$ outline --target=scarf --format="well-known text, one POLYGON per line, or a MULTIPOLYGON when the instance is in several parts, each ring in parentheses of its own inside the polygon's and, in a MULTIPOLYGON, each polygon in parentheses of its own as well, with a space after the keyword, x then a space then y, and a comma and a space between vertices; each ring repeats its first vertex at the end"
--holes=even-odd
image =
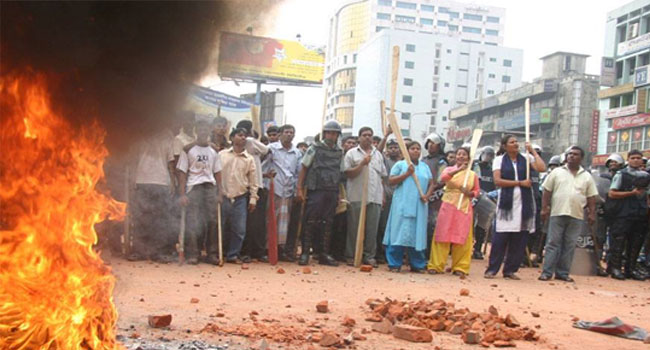
MULTIPOLYGON (((504 220, 511 220, 513 213, 512 214, 514 187, 506 187, 499 189, 501 190, 498 207, 500 214, 500 218, 504 220)), ((532 188, 527 189, 522 187, 520 190, 521 194, 522 208, 522 227, 527 227, 528 222, 534 215, 533 211, 534 209, 532 188)), ((502 159, 501 168, 501 178, 505 180, 515 180, 515 170, 508 154, 504 154, 502 159)), ((521 154, 517 154, 517 158, 516 162, 518 179, 526 179, 526 159, 521 154)))

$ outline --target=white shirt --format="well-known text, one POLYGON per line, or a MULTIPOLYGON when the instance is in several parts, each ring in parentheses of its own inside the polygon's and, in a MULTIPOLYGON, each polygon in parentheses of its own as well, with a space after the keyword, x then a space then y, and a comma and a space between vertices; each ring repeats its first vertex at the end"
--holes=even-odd
POLYGON ((153 184, 169 186, 171 182, 168 166, 168 162, 173 161, 174 157, 172 151, 172 146, 174 137, 171 131, 163 131, 144 140, 140 145, 139 159, 137 165, 135 182, 139 184, 153 184))
POLYGON ((213 174, 220 172, 222 167, 219 155, 211 146, 202 146, 194 145, 187 153, 181 152, 177 168, 187 174, 187 186, 186 193, 190 192, 192 186, 208 182, 216 185, 216 180, 213 174))
POLYGON ((181 153, 183 153, 183 148, 187 145, 195 141, 196 137, 186 134, 182 128, 179 134, 174 137, 173 148, 173 152, 174 156, 180 156, 181 153))
MULTIPOLYGON (((383 190, 383 183, 382 179, 388 175, 385 165, 383 155, 373 146, 371 152, 371 160, 368 166, 368 203, 382 204, 384 195, 383 190)), ((347 179, 346 184, 347 199, 351 202, 362 202, 362 195, 365 170, 362 170, 357 177, 347 179)), ((345 155, 342 170, 346 171, 354 167, 358 166, 365 157, 367 153, 359 146, 349 150, 345 155)))
MULTIPOLYGON (((523 207, 521 197, 521 187, 515 186, 513 193, 512 220, 507 220, 501 219, 499 214, 497 212, 496 223, 496 232, 519 232, 526 229, 521 227, 522 215, 523 207)), ((503 158, 506 154, 495 157, 492 167, 493 171, 501 170, 501 166, 503 158)), ((535 230, 535 216, 529 220, 527 229, 529 233, 533 233, 535 230)), ((516 162, 512 161, 515 177, 514 181, 519 181, 516 162)), ((529 154, 528 156, 532 165, 535 162, 535 158, 529 154)), ((499 202, 501 198, 501 192, 499 189, 499 202)), ((536 208, 533 208, 533 213, 535 213, 536 208)), ((534 207, 534 199, 532 202, 534 207)))

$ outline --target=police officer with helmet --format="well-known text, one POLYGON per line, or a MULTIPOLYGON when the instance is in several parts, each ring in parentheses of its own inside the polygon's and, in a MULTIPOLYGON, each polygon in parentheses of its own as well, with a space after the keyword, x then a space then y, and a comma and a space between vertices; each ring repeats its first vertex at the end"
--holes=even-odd
POLYGON ((302 238, 302 251, 299 261, 300 266, 309 264, 311 244, 315 243, 315 251, 320 253, 318 260, 320 264, 332 266, 339 265, 329 254, 333 220, 338 202, 339 183, 341 179, 341 162, 343 155, 342 149, 336 144, 341 132, 341 126, 336 120, 330 120, 324 124, 320 140, 309 147, 302 159, 302 167, 299 175, 296 198, 300 201, 304 201, 306 197, 302 187, 305 186, 307 191, 307 201, 305 209, 306 223, 302 238))

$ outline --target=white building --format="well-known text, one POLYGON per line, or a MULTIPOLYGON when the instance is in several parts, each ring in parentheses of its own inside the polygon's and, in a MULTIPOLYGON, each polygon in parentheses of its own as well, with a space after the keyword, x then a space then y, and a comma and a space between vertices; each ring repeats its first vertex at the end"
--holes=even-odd
POLYGON ((648 101, 650 84, 649 74, 650 66, 650 0, 636 0, 609 12, 607 16, 604 55, 601 70, 601 89, 598 94, 600 115, 595 134, 598 154, 593 160, 593 165, 603 165, 608 155, 615 152, 621 154, 625 157, 627 152, 633 149, 643 150, 645 156, 650 156, 650 118, 648 101))
MULTIPOLYGON (((357 76, 357 58, 359 49, 378 32, 388 29, 395 29, 419 36, 438 34, 450 39, 461 42, 501 47, 503 41, 505 9, 501 8, 473 5, 454 1, 410 0, 353 0, 347 2, 331 17, 328 46, 326 57, 325 84, 327 93, 326 118, 338 120, 343 126, 345 131, 350 132, 353 122, 357 76)), ((513 80, 510 87, 519 86, 513 80)))
POLYGON ((352 129, 353 134, 362 126, 370 126, 376 130, 380 130, 380 100, 384 99, 389 107, 391 92, 392 46, 400 46, 399 76, 397 84, 396 115, 400 121, 403 135, 421 141, 430 133, 434 131, 447 136, 447 117, 450 109, 477 100, 483 99, 520 86, 521 82, 523 50, 483 44, 468 43, 443 34, 416 33, 400 30, 381 30, 359 49, 357 59, 358 63, 352 129))

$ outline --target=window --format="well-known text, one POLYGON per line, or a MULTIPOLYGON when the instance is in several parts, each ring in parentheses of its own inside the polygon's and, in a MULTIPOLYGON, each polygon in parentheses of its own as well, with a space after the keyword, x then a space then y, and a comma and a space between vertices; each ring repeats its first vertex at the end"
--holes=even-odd
POLYGON ((414 23, 416 22, 416 18, 411 16, 397 15, 395 17, 395 21, 398 22, 410 23, 414 23))
POLYGON ((410 130, 408 129, 401 129, 402 136, 406 137, 410 137, 410 130))
POLYGON ((472 40, 462 39, 461 42, 469 43, 474 44, 480 44, 480 41, 474 40, 472 40))
POLYGON ((460 52, 460 56, 461 55, 469 56, 469 53, 467 52, 460 52))
POLYGON ((403 83, 406 86, 413 86, 413 79, 408 78, 404 78, 403 83))
POLYGON ((430 12, 434 12, 434 6, 430 5, 426 5, 422 4, 421 7, 421 11, 430 12))
POLYGON ((456 25, 448 25, 448 30, 451 32, 458 32, 458 26, 456 25))
POLYGON ((437 101, 436 99, 432 99, 432 109, 436 109, 437 107, 437 101))
POLYGON ((450 66, 445 66, 445 70, 450 70, 450 66))
POLYGON ((437 22, 437 26, 444 27, 446 27, 448 23, 447 21, 439 20, 437 22))
POLYGON ((356 63, 357 59, 357 54, 353 54, 353 63, 356 63))
POLYGON ((497 59, 493 57, 490 57, 489 60, 491 62, 497 62, 497 59))
POLYGON ((423 18, 420 19, 420 24, 425 25, 433 25, 434 22, 433 19, 423 18))
POLYGON ((376 28, 376 32, 379 32, 385 29, 388 29, 388 27, 382 26, 377 26, 376 28))
POLYGON ((412 96, 408 95, 403 95, 402 98, 402 102, 405 103, 411 103, 412 101, 412 96))
POLYGON ((378 0, 378 4, 381 6, 390 6, 388 7, 392 6, 392 0, 378 0))
POLYGON ((491 42, 484 42, 485 45, 496 46, 498 46, 497 43, 491 42))
POLYGON ((385 20, 389 20, 391 19, 391 15, 387 13, 377 13, 377 19, 385 20))
POLYGON ((439 7, 438 12, 441 13, 447 13, 449 12, 449 8, 445 7, 439 7))
POLYGON ((452 11, 448 12, 449 16, 451 19, 458 18, 459 18, 459 13, 457 12, 450 12, 452 11))
POLYGON ((343 58, 343 64, 347 64, 347 55, 344 55, 343 58))
POLYGON ((411 117, 411 113, 407 112, 405 112, 401 114, 401 119, 404 120, 409 120, 411 117))
POLYGON ((440 66, 436 65, 434 67, 434 75, 438 75, 439 73, 439 67, 440 66))
POLYGON ((401 1, 397 1, 396 3, 396 7, 398 8, 411 9, 415 10, 417 6, 416 3, 405 2, 401 1))
POLYGON ((488 95, 493 95, 494 94, 494 90, 487 90, 488 95))
POLYGON ((631 142, 630 149, 642 149, 643 139, 643 128, 636 128, 631 130, 631 142))
POLYGON ((491 73, 489 73, 488 76, 488 78, 494 78, 497 76, 495 74, 491 73))
POLYGON ((482 15, 478 15, 474 14, 464 13, 463 15, 463 19, 478 21, 482 21, 483 19, 482 15))
POLYGON ((511 77, 507 75, 503 75, 505 76, 502 76, 502 82, 505 83, 510 83, 511 81, 511 77))
POLYGON ((463 26, 463 27, 462 31, 468 33, 472 33, 481 34, 481 28, 471 27, 463 26))
POLYGON ((416 48, 414 44, 406 44, 405 50, 408 52, 415 52, 415 48, 416 48))
POLYGON ((498 17, 488 16, 487 15, 486 21, 489 23, 499 23, 499 19, 498 17))
POLYGON ((459 71, 464 72, 468 72, 468 69, 460 68, 459 67, 459 71))
POLYGON ((506 67, 512 67, 512 61, 510 60, 504 59, 503 62, 503 66, 506 67))
POLYGON ((446 51, 449 55, 450 54, 452 53, 451 49, 447 49, 446 51))
POLYGON ((414 67, 414 62, 410 61, 405 61, 405 68, 408 69, 413 69, 414 67))
POLYGON ((446 99, 444 99, 443 102, 443 104, 448 104, 448 100, 446 99))
POLYGON ((567 56, 569 55, 565 56, 564 69, 564 71, 570 71, 571 69, 571 56, 567 56))
POLYGON ((435 82, 433 84, 433 91, 436 92, 438 91, 438 84, 439 83, 435 82))
POLYGON ((444 87, 448 87, 451 85, 448 83, 444 83, 444 87))
POLYGON ((498 30, 486 29, 485 34, 486 32, 486 35, 494 36, 498 36, 498 30))

